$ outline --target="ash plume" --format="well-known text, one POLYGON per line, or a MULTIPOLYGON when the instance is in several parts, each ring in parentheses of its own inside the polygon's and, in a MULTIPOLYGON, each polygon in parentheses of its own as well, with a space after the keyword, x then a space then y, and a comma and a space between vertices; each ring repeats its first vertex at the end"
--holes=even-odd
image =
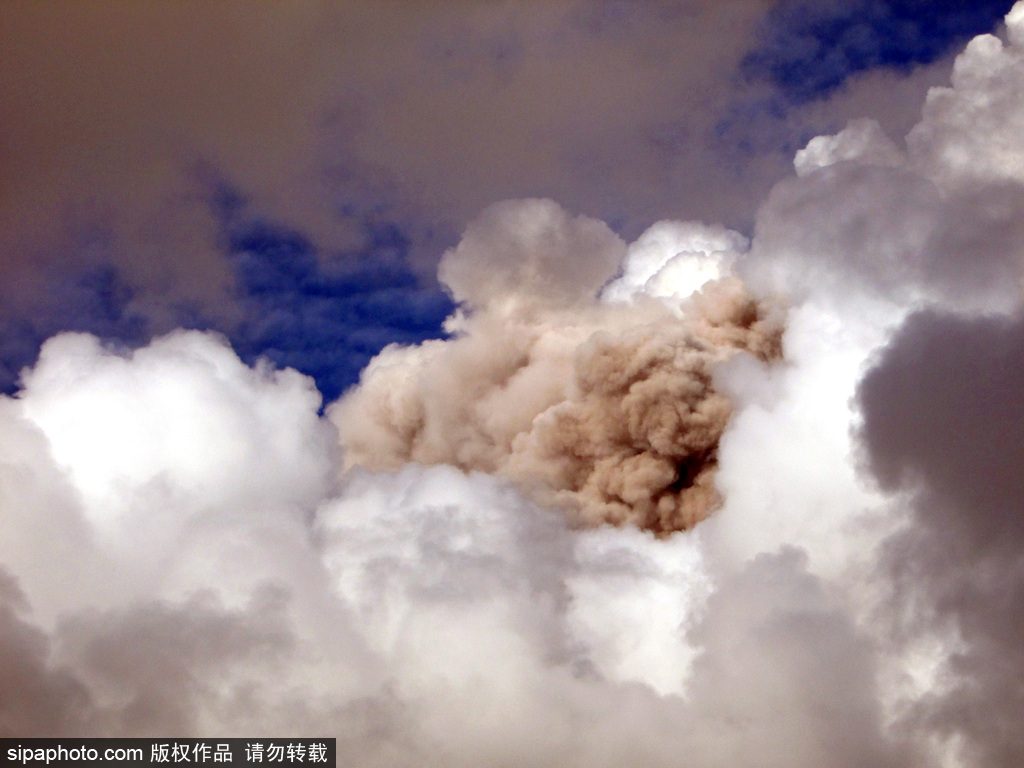
POLYGON ((732 413, 729 399, 714 386, 714 367, 742 351, 767 362, 781 357, 782 312, 753 297, 736 277, 705 274, 717 251, 701 253, 704 282, 695 293, 678 301, 641 294, 618 303, 598 300, 595 293, 609 278, 624 247, 603 223, 583 217, 572 218, 550 200, 506 201, 484 212, 458 247, 444 256, 439 272, 465 311, 450 321, 453 338, 409 348, 389 347, 366 369, 359 385, 329 411, 346 450, 346 465, 389 471, 409 462, 442 464, 509 477, 537 501, 565 508, 574 522, 589 526, 630 524, 662 534, 688 529, 706 517, 720 501, 714 484, 718 444, 732 413))

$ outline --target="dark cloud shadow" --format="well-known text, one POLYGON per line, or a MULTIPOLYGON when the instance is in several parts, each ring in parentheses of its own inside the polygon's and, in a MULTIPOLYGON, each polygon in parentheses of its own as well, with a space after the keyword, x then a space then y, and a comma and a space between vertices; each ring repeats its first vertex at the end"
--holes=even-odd
POLYGON ((858 395, 864 418, 861 436, 869 469, 884 489, 907 494, 913 503, 909 525, 887 543, 885 567, 894 581, 893 608, 897 631, 905 641, 933 632, 949 644, 944 686, 924 697, 912 710, 906 725, 966 739, 968 763, 987 768, 1008 768, 1024 763, 1024 738, 1018 726, 1024 716, 1024 652, 1019 631, 1024 624, 1024 424, 1024 399, 1020 396, 1024 374, 1024 318, 967 317, 925 310, 912 316, 862 381, 858 395))

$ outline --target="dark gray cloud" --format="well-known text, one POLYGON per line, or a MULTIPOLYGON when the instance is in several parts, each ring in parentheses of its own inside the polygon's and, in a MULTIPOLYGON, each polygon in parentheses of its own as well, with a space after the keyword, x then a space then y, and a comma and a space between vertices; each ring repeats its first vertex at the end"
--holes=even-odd
POLYGON ((694 633, 706 651, 694 662, 692 689, 704 692, 694 708, 726 721, 732 719, 749 724, 735 744, 762 766, 813 765, 848 768, 867 765, 891 768, 907 765, 908 748, 886 732, 877 683, 877 658, 870 641, 850 618, 849 607, 828 590, 827 583, 809 572, 806 552, 794 547, 783 547, 777 552, 756 556, 741 572, 731 575, 708 600, 706 616, 694 633))
POLYGON ((966 755, 972 765, 1008 768, 1024 760, 1024 740, 1017 725, 1024 716, 1024 696, 1018 682, 1024 675, 1024 657, 1018 637, 1024 621, 1024 400, 1019 396, 1024 375, 1024 321, 1005 317, 966 317, 927 311, 911 316, 860 385, 859 397, 864 419, 862 437, 870 470, 885 489, 911 495, 912 516, 905 530, 887 544, 889 572, 895 577, 895 608, 901 618, 900 629, 910 637, 935 631, 948 644, 950 654, 943 684, 919 702, 907 722, 948 736, 961 735, 967 739, 966 755))
MULTIPOLYGON (((209 708, 232 712, 231 718, 267 723, 270 717, 254 670, 272 668, 287 658, 292 646, 285 593, 268 588, 243 611, 226 611, 213 595, 196 595, 179 605, 153 602, 125 609, 84 612, 66 617, 56 631, 58 656, 86 681, 94 692, 95 726, 111 735, 164 736, 172 734, 192 735, 205 731, 200 714, 209 708)), ((49 733, 65 733, 65 728, 51 728, 49 733)))
POLYGON ((4 694, 0 699, 0 737, 39 737, 57 734, 80 734, 85 731, 93 701, 87 688, 69 672, 53 667, 50 637, 23 618, 29 606, 14 577, 5 569, 0 569, 0 681, 4 694))

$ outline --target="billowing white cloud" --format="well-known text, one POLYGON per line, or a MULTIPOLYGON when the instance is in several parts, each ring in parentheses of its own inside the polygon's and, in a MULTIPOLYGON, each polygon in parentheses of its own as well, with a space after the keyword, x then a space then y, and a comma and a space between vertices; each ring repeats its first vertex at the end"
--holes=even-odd
POLYGON ((194 508, 242 505, 254 512, 284 508, 311 509, 324 494, 333 474, 330 431, 315 417, 321 399, 309 379, 290 370, 276 371, 265 365, 252 370, 242 364, 223 339, 194 332, 180 332, 158 339, 146 348, 123 355, 102 349, 96 338, 82 334, 63 334, 44 344, 37 365, 25 374, 22 402, 26 418, 38 426, 45 435, 56 463, 65 470, 82 497, 84 512, 99 530, 115 532, 139 496, 183 495, 191 499, 183 504, 171 501, 168 506, 194 508))
POLYGON ((835 136, 817 137, 796 155, 797 176, 777 184, 758 213, 752 257, 743 273, 753 284, 802 296, 830 285, 835 300, 843 301, 851 285, 864 285, 899 304, 939 301, 965 309, 1006 311, 1015 307, 1020 298, 1024 235, 1020 225, 1022 167, 1020 136, 1024 105, 1019 85, 1024 74, 1020 16, 1007 16, 1007 43, 992 35, 978 36, 955 61, 951 86, 930 88, 921 120, 907 135, 905 153, 870 120, 856 120, 835 136))
POLYGON ((707 226, 697 222, 679 222, 666 220, 656 223, 647 230, 630 246, 623 265, 621 276, 606 286, 602 293, 604 299, 610 301, 626 301, 641 295, 681 300, 689 296, 709 282, 723 277, 737 253, 745 251, 749 245, 747 239, 738 233, 719 226, 707 226))

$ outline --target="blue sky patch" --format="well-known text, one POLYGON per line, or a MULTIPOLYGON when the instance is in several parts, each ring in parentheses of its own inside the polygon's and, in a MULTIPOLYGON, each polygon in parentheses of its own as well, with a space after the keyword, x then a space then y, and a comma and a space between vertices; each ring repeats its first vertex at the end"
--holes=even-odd
POLYGON ((749 80, 769 82, 779 89, 790 102, 800 104, 825 97, 842 87, 849 77, 863 71, 883 67, 908 70, 918 65, 931 63, 961 46, 972 36, 992 31, 1012 5, 1012 0, 978 0, 968 3, 956 0, 783 0, 769 12, 761 30, 759 47, 746 56, 742 64, 742 72, 749 80))
POLYGON ((87 268, 74 273, 67 273, 56 267, 52 268, 44 293, 24 302, 24 306, 13 307, 9 301, 0 306, 0 391, 9 395, 16 391, 21 370, 35 363, 42 343, 57 332, 71 331, 91 333, 108 342, 116 342, 128 346, 144 344, 149 338, 148 324, 145 318, 133 312, 130 308, 133 292, 113 266, 101 265, 87 268))
POLYGON ((310 242, 296 231, 256 220, 231 236, 230 255, 236 274, 238 299, 246 317, 238 327, 227 332, 232 344, 247 363, 264 356, 279 367, 292 367, 314 378, 327 403, 357 381, 360 371, 387 343, 413 344, 444 335, 441 324, 455 307, 438 284, 426 285, 407 266, 408 241, 396 225, 374 227, 365 251, 334 259, 321 259, 310 242))

